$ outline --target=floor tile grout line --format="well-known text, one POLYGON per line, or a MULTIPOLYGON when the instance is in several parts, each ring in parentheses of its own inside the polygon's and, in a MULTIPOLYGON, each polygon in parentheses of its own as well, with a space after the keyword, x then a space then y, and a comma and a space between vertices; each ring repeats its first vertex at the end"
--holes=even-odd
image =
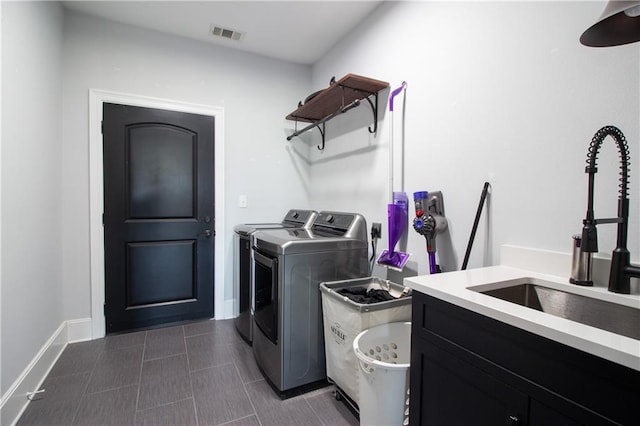
MULTIPOLYGON (((260 420, 260 416, 258 415, 258 411, 254 402, 249 393, 247 388, 247 384, 252 383, 256 383, 259 381, 265 379, 260 379, 246 382, 242 379, 242 375, 240 373, 240 369, 234 359, 233 363, 240 378, 242 383, 243 388, 250 402, 255 414, 257 420, 260 426, 263 422, 260 420)), ((227 345, 230 347, 235 345, 235 343, 231 343, 227 345)), ((253 350, 251 347, 251 351, 253 355, 253 350)))
MULTIPOLYGON (((194 415, 195 420, 196 422, 196 426, 199 426, 199 421, 196 403, 195 399, 195 395, 193 395, 191 399, 192 399, 192 406, 195 414, 194 415)), ((192 390, 192 395, 193 393, 193 388, 192 390)), ((190 376, 190 380, 191 382, 191 378, 190 376)))
POLYGON ((134 387, 137 384, 127 384, 127 385, 111 387, 103 389, 101 389, 98 391, 88 393, 84 393, 83 396, 91 397, 105 393, 110 392, 121 389, 134 387))
POLYGON ((138 380, 135 409, 134 414, 134 423, 137 421, 138 409, 141 387, 141 382, 143 371, 144 366, 148 332, 145 330, 145 335, 142 353, 141 355, 140 370, 138 380))
POLYGON ((217 364, 207 366, 207 367, 195 369, 196 370, 189 370, 190 373, 203 372, 201 371, 207 370, 218 367, 230 364, 234 364, 235 367, 235 365, 234 361, 227 361, 229 362, 224 362, 217 364))
MULTIPOLYGON (((75 424, 77 416, 80 411, 82 404, 85 399, 86 391, 89 385, 93 370, 88 374, 88 376, 86 382, 80 396, 77 406, 76 406, 74 414, 71 420, 71 425, 75 424)), ((93 368, 97 368, 95 366, 95 364, 93 368)))
POLYGON ((309 401, 309 397, 308 399, 305 394, 302 394, 303 398, 302 398, 310 408, 311 410, 316 416, 320 423, 320 424, 325 425, 325 423, 322 418, 319 414, 314 408, 309 401))
MULTIPOLYGON (((243 389, 251 405, 259 425, 262 426, 262 422, 259 415, 255 404, 249 393, 246 385, 248 384, 242 380, 242 376, 240 373, 239 368, 235 362, 233 360, 233 364, 239 377, 242 384, 243 389)), ((240 419, 235 419, 238 420, 240 419)))
POLYGON ((187 335, 185 331, 185 338, 190 338, 195 337, 212 334, 213 335, 219 334, 218 332, 214 331, 207 331, 209 332, 204 332, 193 334, 191 334, 187 335))
POLYGON ((76 424, 77 418, 81 408, 86 395, 89 395, 88 390, 92 378, 96 369, 101 356, 104 349, 105 341, 103 340, 101 349, 98 352, 91 369, 89 373, 89 376, 83 390, 77 407, 72 420, 70 424, 76 424))
MULTIPOLYGON (((115 390, 135 386, 135 383, 131 383, 129 384, 119 385, 110 387, 102 388, 98 390, 94 391, 90 391, 90 392, 85 389, 84 395, 91 396, 89 395, 94 395, 115 390)), ((131 346, 115 349, 118 350, 124 350, 134 348, 138 346, 143 346, 143 352, 144 350, 144 345, 134 345, 136 346, 131 346)), ((96 367, 94 369, 98 369, 98 363, 96 363, 96 367)), ((93 370, 92 370, 90 380, 93 376, 93 370)), ((88 384, 91 382, 89 381, 87 385, 87 389, 89 387, 88 384)))
POLYGON ((187 359, 187 373, 188 375, 192 398, 193 403, 192 404, 194 412, 194 417, 196 422, 196 426, 200 425, 199 424, 199 419, 197 407, 196 402, 196 397, 193 385, 193 382, 191 372, 191 365, 189 353, 186 340, 187 340, 186 330, 185 330, 183 325, 183 338, 185 349, 185 355, 187 359))
POLYGON ((165 355, 153 358, 145 359, 142 360, 146 362, 149 361, 156 361, 164 359, 178 356, 182 355, 186 355, 186 352, 181 352, 183 353, 175 353, 167 355, 165 355))
POLYGON ((174 401, 164 403, 154 406, 150 407, 140 410, 136 410, 137 413, 143 413, 160 408, 170 406, 170 405, 180 403, 194 398, 192 397, 187 397, 182 399, 174 401))
MULTIPOLYGON (((149 359, 145 359, 145 355, 147 348, 147 332, 145 332, 145 341, 142 356, 142 360, 138 385, 138 393, 136 401, 136 415, 146 410, 155 408, 160 406, 164 406, 179 401, 175 401, 139 410, 139 401, 141 392, 144 364, 148 362, 159 361, 184 356, 187 360, 187 368, 189 368, 188 354, 186 348, 184 325, 179 326, 173 326, 181 329, 184 352, 177 353, 173 353, 149 359)), ((190 373, 187 369, 192 398, 194 396, 190 373)), ((153 380, 164 380, 164 376, 153 380)), ((184 398, 182 401, 188 398, 184 398)))
POLYGON ((266 380, 263 378, 257 378, 259 379, 249 380, 248 380, 243 383, 248 384, 256 383, 258 382, 266 380))
MULTIPOLYGON (((247 419, 253 416, 255 416, 257 419, 257 415, 253 414, 249 414, 251 415, 244 416, 237 419, 232 420, 218 425, 216 426, 223 426, 227 425, 232 424, 241 420, 247 419)), ((261 425, 261 424, 258 419, 259 425, 261 425)))

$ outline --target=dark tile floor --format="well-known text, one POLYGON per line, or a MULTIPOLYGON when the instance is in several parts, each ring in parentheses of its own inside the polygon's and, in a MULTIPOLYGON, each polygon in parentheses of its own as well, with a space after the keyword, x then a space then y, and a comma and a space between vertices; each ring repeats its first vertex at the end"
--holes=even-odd
POLYGON ((273 426, 296 425, 358 425, 358 420, 343 403, 335 400, 332 386, 326 387, 285 400, 280 400, 263 377, 254 360, 251 348, 238 335, 231 320, 213 320, 112 336, 102 339, 68 345, 41 387, 46 390, 31 402, 20 419, 18 425, 219 425, 239 426, 252 425, 273 426))

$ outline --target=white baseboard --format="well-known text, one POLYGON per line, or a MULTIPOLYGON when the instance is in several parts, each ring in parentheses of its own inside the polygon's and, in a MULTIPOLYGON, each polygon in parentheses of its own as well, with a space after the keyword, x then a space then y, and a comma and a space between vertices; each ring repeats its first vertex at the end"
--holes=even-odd
POLYGON ((92 340, 92 318, 83 318, 81 319, 71 320, 67 321, 67 329, 68 343, 72 343, 76 342, 92 340))
POLYGON ((14 425, 18 420, 28 405, 27 394, 39 389, 51 369, 62 353, 68 343, 91 340, 91 318, 85 318, 76 320, 64 321, 47 341, 17 379, 0 400, 0 410, 1 414, 0 425, 14 425))
MULTIPOLYGON (((73 320, 64 321, 52 335, 0 400, 0 410, 1 414, 0 425, 14 425, 18 420, 28 405, 27 394, 39 389, 51 369, 62 353, 68 343, 92 340, 92 318, 82 318, 73 320)), ((235 317, 235 300, 225 300, 224 305, 223 316, 216 319, 226 319, 235 317)))
POLYGON ((216 314, 216 319, 228 319, 233 318, 237 316, 235 305, 235 299, 230 299, 232 300, 225 300, 224 303, 224 309, 223 316, 217 316, 216 314))

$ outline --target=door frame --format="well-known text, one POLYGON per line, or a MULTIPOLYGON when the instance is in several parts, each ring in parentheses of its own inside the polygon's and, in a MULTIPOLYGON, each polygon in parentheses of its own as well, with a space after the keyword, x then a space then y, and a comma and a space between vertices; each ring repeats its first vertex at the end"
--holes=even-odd
POLYGON ((224 244, 225 240, 224 205, 224 108, 145 96, 94 89, 89 89, 89 153, 90 203, 90 265, 91 299, 91 323, 92 339, 105 337, 106 323, 104 312, 105 287, 104 236, 102 218, 104 210, 104 196, 102 132, 103 103, 112 103, 212 116, 215 120, 214 133, 214 180, 215 202, 214 269, 214 317, 224 318, 225 299, 224 288, 224 244))

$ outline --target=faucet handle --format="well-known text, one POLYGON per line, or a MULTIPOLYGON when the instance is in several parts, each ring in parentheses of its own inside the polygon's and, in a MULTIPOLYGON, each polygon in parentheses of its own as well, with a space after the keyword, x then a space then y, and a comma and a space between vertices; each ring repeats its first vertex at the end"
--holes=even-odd
POLYGON ((573 241, 571 265, 571 273, 569 281, 570 283, 583 286, 593 286, 592 275, 592 267, 593 253, 588 252, 581 250, 582 240, 580 235, 575 235, 572 237, 573 241))
POLYGON ((583 220, 583 226, 581 240, 581 252, 596 253, 598 252, 598 244, 597 231, 595 221, 587 219, 583 220))

